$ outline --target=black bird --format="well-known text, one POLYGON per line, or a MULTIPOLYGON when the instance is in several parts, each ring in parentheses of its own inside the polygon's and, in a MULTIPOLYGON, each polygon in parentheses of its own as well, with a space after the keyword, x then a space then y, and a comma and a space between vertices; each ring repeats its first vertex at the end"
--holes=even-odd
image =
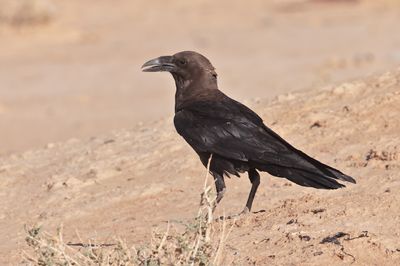
POLYGON ((336 169, 314 159, 292 146, 276 133, 263 124, 263 120, 252 110, 240 103, 230 98, 218 89, 215 69, 207 58, 198 53, 190 51, 184 51, 171 56, 162 56, 147 62, 142 66, 143 71, 148 72, 166 71, 171 73, 176 83, 174 124, 177 131, 198 154, 203 165, 207 166, 211 154, 210 171, 214 178, 217 192, 217 204, 222 199, 225 189, 224 176, 235 175, 247 171, 252 186, 248 198, 244 212, 250 211, 260 180, 259 171, 265 171, 274 176, 283 177, 299 185, 321 189, 337 189, 345 186, 337 182, 335 179, 356 183, 354 179, 336 169))

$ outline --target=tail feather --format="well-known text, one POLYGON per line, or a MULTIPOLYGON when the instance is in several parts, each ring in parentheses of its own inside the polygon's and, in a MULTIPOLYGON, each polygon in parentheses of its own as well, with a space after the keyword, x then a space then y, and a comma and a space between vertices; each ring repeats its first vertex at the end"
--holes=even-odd
POLYGON ((355 184, 357 182, 353 178, 330 166, 326 165, 307 155, 300 151, 299 151, 304 159, 308 161, 310 163, 320 171, 329 177, 340 180, 350 182, 355 184))
POLYGON ((290 180, 300 185, 305 186, 323 189, 337 189, 343 187, 345 187, 345 185, 339 183, 335 180, 329 177, 325 176, 317 175, 312 173, 306 172, 300 170, 296 170, 297 176, 290 177, 286 177, 290 180), (303 177, 301 178, 299 180, 299 177, 303 177))
POLYGON ((285 178, 299 185, 307 187, 311 187, 319 189, 337 189, 346 186, 339 183, 332 177, 324 174, 315 173, 301 169, 294 168, 290 168, 274 165, 264 165, 256 168, 260 169, 259 170, 268 172, 272 175, 285 178))
MULTIPOLYGON (((278 140, 290 150, 297 154, 299 161, 293 163, 293 167, 297 167, 300 170, 311 172, 317 174, 322 178, 329 179, 331 178, 340 180, 350 182, 355 184, 357 182, 353 178, 332 167, 322 163, 315 159, 309 156, 300 150, 297 149, 290 144, 276 133, 264 125, 264 129, 269 135, 273 136, 278 140), (309 168, 310 164, 314 169, 312 170, 309 168), (307 170, 304 169, 307 168, 307 170)), ((285 175, 281 177, 286 177, 285 175)), ((340 185, 337 181, 336 183, 340 185)), ((264 167, 265 169, 265 164, 264 167)))

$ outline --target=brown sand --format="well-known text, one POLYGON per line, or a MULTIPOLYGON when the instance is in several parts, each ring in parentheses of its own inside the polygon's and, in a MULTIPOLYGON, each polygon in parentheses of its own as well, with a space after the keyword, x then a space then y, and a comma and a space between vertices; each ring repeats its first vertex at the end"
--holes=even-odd
MULTIPOLYGON (((314 265, 350 263, 354 260, 357 265, 393 265, 400 263, 400 204, 400 149, 399 142, 400 120, 400 70, 377 77, 311 91, 282 95, 273 101, 252 101, 247 103, 265 118, 265 122, 296 146, 321 160, 338 168, 355 177, 358 183, 336 191, 322 191, 298 186, 266 174, 262 174, 262 184, 256 198, 254 211, 267 210, 263 213, 253 214, 237 223, 228 240, 226 259, 239 265, 256 263, 261 264, 288 265, 310 264, 314 265), (366 230, 367 236, 351 240, 340 240, 343 247, 332 244, 318 244, 323 238, 342 231, 352 238, 364 235, 366 230)), ((29 151, 0 159, 1 212, 0 223, 0 257, 10 262, 19 260, 17 251, 24 247, 23 224, 28 223, 41 223, 48 231, 64 223, 66 239, 74 241, 76 231, 85 236, 105 240, 122 235, 131 243, 142 243, 149 240, 151 226, 161 226, 165 221, 190 219, 195 215, 205 171, 194 153, 174 131, 170 118, 86 140, 71 140, 61 143, 48 144, 47 148, 29 151)), ((226 196, 218 209, 218 214, 238 212, 243 207, 250 185, 245 177, 228 179, 226 196)))
MULTIPOLYGON (((173 83, 168 75, 147 75, 140 72, 141 63, 152 57, 185 49, 199 50, 206 53, 217 67, 222 89, 231 96, 244 101, 260 114, 268 125, 297 147, 355 177, 358 183, 336 191, 320 191, 301 187, 263 173, 261 186, 255 200, 254 211, 266 210, 238 221, 228 240, 225 257, 225 263, 268 265, 344 265, 400 265, 400 173, 400 70, 394 68, 399 62, 400 35, 392 33, 398 27, 399 13, 391 6, 363 3, 330 5, 321 1, 293 1, 255 2, 245 8, 238 2, 232 2, 226 11, 226 1, 217 2, 205 1, 197 2, 198 12, 185 1, 132 2, 119 0, 119 5, 112 6, 106 1, 59 1, 60 16, 51 25, 21 29, 19 33, 7 26, 1 26, 0 99, 1 156, 0 161, 0 265, 21 262, 20 250, 25 248, 23 224, 40 222, 48 231, 64 224, 66 240, 74 240, 76 230, 83 236, 107 240, 117 236, 124 236, 130 244, 148 242, 152 226, 164 226, 167 220, 189 220, 195 216, 203 181, 204 169, 194 153, 175 132, 172 125, 173 83), (338 232, 350 234, 339 239, 341 245, 319 243, 322 239, 338 232)), ((235 213, 242 209, 250 187, 247 177, 227 179, 228 191, 217 213, 235 213)))

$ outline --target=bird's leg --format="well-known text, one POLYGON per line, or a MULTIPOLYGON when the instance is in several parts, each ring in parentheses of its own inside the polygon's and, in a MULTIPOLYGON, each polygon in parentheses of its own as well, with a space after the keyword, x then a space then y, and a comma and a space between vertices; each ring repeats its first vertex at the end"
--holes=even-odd
POLYGON ((222 199, 224 195, 225 191, 225 184, 224 180, 223 175, 217 174, 215 173, 213 174, 216 188, 217 194, 217 195, 214 206, 213 207, 213 211, 214 211, 217 205, 222 199))
POLYGON ((250 169, 248 172, 249 178, 252 185, 245 208, 244 209, 241 214, 245 214, 249 212, 251 209, 254 198, 257 190, 260 183, 260 176, 256 169, 250 169))

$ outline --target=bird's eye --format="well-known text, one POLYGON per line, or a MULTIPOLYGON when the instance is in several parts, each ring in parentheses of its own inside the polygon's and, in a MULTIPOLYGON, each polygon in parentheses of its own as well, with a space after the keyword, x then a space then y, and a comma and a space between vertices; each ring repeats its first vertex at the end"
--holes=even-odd
POLYGON ((184 59, 180 59, 179 62, 180 65, 186 65, 187 63, 188 62, 184 59))

